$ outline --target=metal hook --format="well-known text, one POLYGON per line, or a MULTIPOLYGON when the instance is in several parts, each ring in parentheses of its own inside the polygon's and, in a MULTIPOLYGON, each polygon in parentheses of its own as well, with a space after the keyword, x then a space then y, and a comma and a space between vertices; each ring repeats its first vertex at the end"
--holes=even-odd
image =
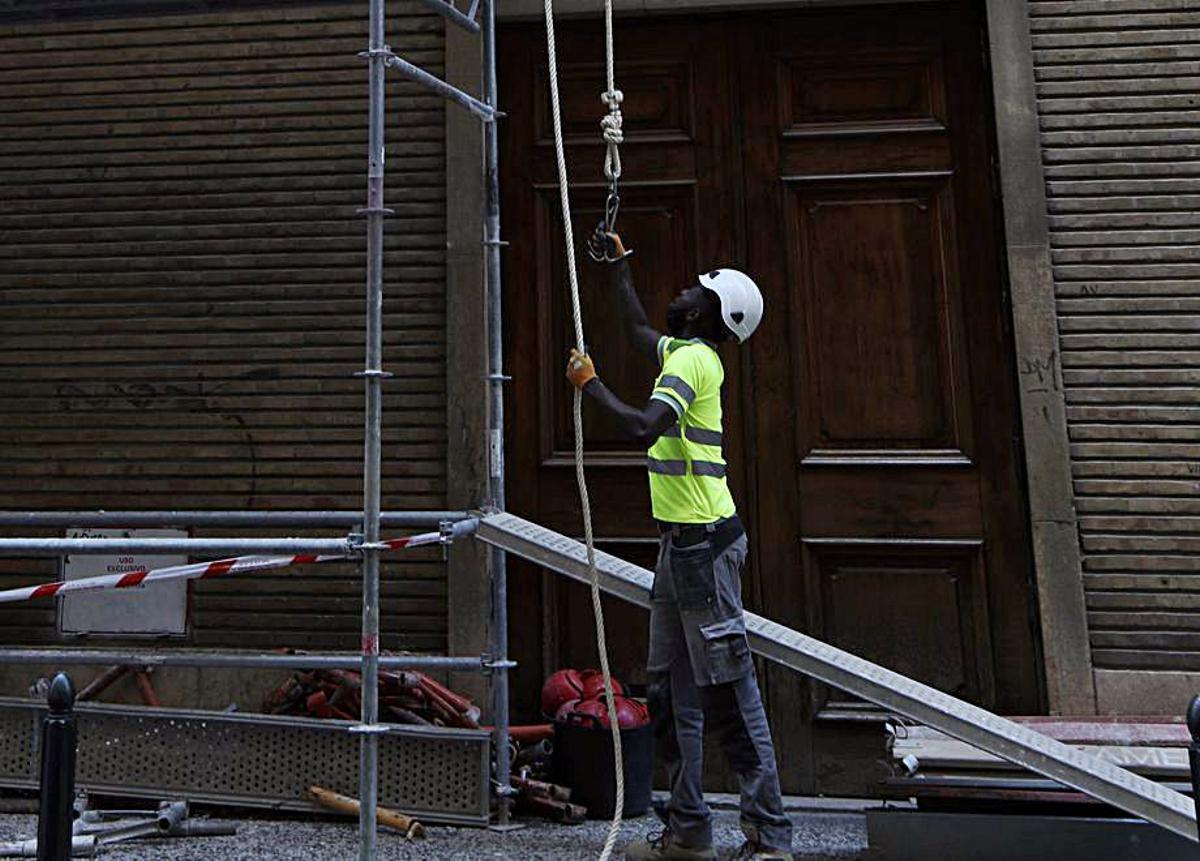
MULTIPOLYGON (((606 233, 611 233, 615 231, 616 223, 620 208, 620 197, 617 191, 617 184, 614 179, 610 184, 610 190, 605 203, 605 215, 602 223, 606 233)), ((596 262, 603 262, 612 263, 619 259, 611 255, 610 251, 611 243, 607 241, 598 248, 595 243, 589 240, 586 245, 586 249, 590 258, 596 262)))
POLYGON ((620 206, 620 197, 617 191, 615 180, 610 187, 610 191, 606 200, 605 213, 605 224, 607 232, 615 232, 615 228, 620 206))

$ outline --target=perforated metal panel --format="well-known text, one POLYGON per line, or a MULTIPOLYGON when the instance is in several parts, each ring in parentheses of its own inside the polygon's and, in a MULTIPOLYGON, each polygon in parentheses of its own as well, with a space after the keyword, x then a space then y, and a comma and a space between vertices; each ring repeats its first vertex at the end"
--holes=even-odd
POLYGON ((36 783, 38 772, 38 760, 35 754, 35 715, 29 710, 0 708, 0 775, 27 778, 36 783))
MULTIPOLYGON (((305 789, 314 783, 354 797, 358 791, 358 736, 348 731, 350 722, 88 704, 80 707, 77 785, 90 791, 125 796, 174 797, 279 809, 316 809, 305 797, 305 789)), ((380 803, 432 822, 486 826, 489 814, 490 735, 481 731, 416 727, 397 727, 380 738, 380 803)), ((28 787, 37 785, 36 733, 42 706, 36 701, 0 697, 0 786, 28 787)))

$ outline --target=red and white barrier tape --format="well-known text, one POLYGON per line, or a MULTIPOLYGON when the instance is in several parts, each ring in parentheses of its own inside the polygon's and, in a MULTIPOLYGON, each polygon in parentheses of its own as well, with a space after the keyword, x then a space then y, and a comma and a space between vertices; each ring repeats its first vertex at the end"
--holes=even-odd
MULTIPOLYGON (((204 579, 230 574, 237 574, 283 568, 295 565, 327 562, 352 558, 347 555, 301 555, 269 557, 263 556, 246 556, 207 562, 194 563, 151 570, 140 570, 117 574, 96 576, 69 581, 57 581, 34 586, 0 591, 0 604, 71 593, 115 589, 137 588, 150 583, 174 580, 204 579)), ((380 542, 391 550, 440 543, 444 536, 438 531, 380 542)))

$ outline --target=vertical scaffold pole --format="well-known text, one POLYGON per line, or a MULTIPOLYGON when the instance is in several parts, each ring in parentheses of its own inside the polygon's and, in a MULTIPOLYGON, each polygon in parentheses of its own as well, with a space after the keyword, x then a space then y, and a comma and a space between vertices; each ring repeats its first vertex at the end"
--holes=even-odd
MULTIPOLYGON (((497 120, 484 123, 485 149, 485 231, 487 306, 489 350, 489 444, 490 458, 489 507, 499 511, 505 508, 504 465, 504 391, 502 319, 500 212, 498 165, 498 137, 497 120)), ((494 741, 498 806, 497 812, 498 826, 507 826, 510 815, 508 793, 510 784, 508 634, 506 553, 493 546, 489 559, 491 575, 490 654, 494 664, 491 687, 495 732, 494 741)), ((495 111, 498 107, 495 43, 495 0, 486 0, 483 4, 482 37, 482 85, 484 102, 495 111)))
POLYGON ((363 536, 365 545, 362 560, 362 682, 360 756, 360 861, 374 861, 376 854, 376 818, 378 787, 378 687, 380 611, 379 602, 379 540, 381 501, 380 479, 381 465, 382 382, 386 375, 382 368, 383 235, 384 205, 384 99, 386 52, 384 37, 384 0, 370 0, 369 51, 369 163, 367 205, 364 213, 367 222, 366 337, 364 380, 365 394, 363 500, 363 536))

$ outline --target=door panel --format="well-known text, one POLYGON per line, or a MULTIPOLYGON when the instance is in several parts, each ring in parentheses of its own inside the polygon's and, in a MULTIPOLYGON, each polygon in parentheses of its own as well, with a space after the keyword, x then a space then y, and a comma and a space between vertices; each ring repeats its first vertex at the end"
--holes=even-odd
POLYGON ((797 343, 808 343, 809 378, 797 377, 796 402, 807 407, 800 448, 806 466, 835 460, 920 459, 951 456, 965 463, 970 424, 959 315, 951 293, 958 281, 953 249, 953 205, 946 174, 918 180, 901 177, 832 185, 799 181, 787 183, 789 232, 785 246, 796 289, 802 328, 797 343))
MULTIPOLYGON (((811 629, 823 631, 826 639, 859 656, 886 665, 895 665, 898 652, 906 654, 907 673, 937 688, 973 702, 992 702, 994 682, 990 664, 990 626, 983 580, 980 542, 969 540, 945 541, 808 539, 804 541, 805 566, 816 593, 810 598, 811 629)), ((860 710, 861 704, 852 697, 835 689, 816 689, 813 708, 860 710)))
MULTIPOLYGON (((993 221, 988 104, 980 53, 981 25, 967 3, 896 10, 881 7, 635 22, 618 26, 618 80, 626 93, 622 233, 634 248, 634 278, 652 321, 662 322, 667 301, 699 271, 727 264, 752 272, 765 294, 765 321, 748 346, 723 348, 727 447, 731 485, 752 542, 743 591, 749 608, 985 706, 1012 713, 1038 711, 1040 701, 1027 526, 1017 455, 1012 352, 993 221)), ((506 103, 534 106, 504 124, 504 230, 516 241, 507 256, 506 337, 515 380, 509 415, 511 509, 573 535, 581 532, 572 461, 571 390, 561 378, 564 355, 572 340, 540 27, 512 27, 500 43, 506 103)), ((760 669, 787 791, 871 791, 869 773, 882 732, 864 703, 765 664, 760 669), (866 762, 867 782, 847 771, 846 760, 866 762)), ((513 618, 527 620, 512 649, 521 663, 513 706, 532 702, 543 671, 595 662, 588 592, 514 563, 513 618)), ((656 551, 642 458, 608 420, 585 408, 588 471, 600 546, 649 567, 656 551)), ((591 23, 559 29, 575 235, 581 240, 601 216, 604 191, 598 130, 603 84, 601 29, 591 23)), ((579 257, 587 339, 601 375, 628 403, 644 403, 655 369, 626 346, 605 289, 606 272, 579 257)), ((614 667, 635 682, 644 680, 645 614, 616 603, 605 603, 614 667)))

